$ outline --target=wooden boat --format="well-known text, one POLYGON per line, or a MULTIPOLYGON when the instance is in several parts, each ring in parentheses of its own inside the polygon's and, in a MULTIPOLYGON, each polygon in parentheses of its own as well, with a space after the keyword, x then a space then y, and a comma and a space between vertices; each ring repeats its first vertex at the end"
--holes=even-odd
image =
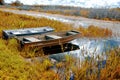
POLYGON ((43 27, 33 28, 26 28, 22 29, 8 30, 3 30, 3 38, 5 39, 16 38, 14 37, 24 36, 31 35, 42 34, 50 32, 53 32, 54 30, 54 29, 48 26, 47 27, 43 27))
POLYGON ((53 28, 49 27, 41 27, 39 28, 27 28, 23 29, 9 30, 3 30, 3 38, 5 39, 16 38, 17 40, 20 44, 20 49, 23 50, 28 49, 26 50, 30 49, 28 50, 33 50, 37 48, 36 52, 37 51, 38 52, 42 50, 43 50, 44 54, 51 54, 60 53, 68 51, 70 51, 74 50, 79 49, 79 46, 75 45, 76 44, 68 43, 71 41, 75 39, 80 37, 81 35, 81 33, 77 31, 72 30, 70 31, 57 32, 53 32, 54 30, 53 28))
POLYGON ((27 36, 21 36, 17 37, 18 42, 21 44, 21 48, 32 47, 36 47, 36 46, 41 48, 54 46, 57 45, 62 45, 66 43, 68 43, 68 42, 80 37, 81 35, 81 33, 77 31, 72 31, 74 30, 70 31, 58 32, 53 32, 45 33, 41 35, 33 35, 29 36, 31 35, 27 36))

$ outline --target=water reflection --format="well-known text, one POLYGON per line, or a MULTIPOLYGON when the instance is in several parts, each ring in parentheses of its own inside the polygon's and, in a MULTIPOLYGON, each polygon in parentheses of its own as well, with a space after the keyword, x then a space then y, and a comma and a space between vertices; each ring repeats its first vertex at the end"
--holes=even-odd
POLYGON ((80 60, 84 60, 86 56, 87 57, 93 57, 91 56, 97 57, 98 55, 102 57, 104 56, 104 59, 106 59, 105 54, 106 56, 105 52, 107 52, 112 49, 118 47, 120 47, 120 38, 114 39, 116 38, 106 39, 92 39, 84 38, 80 38, 72 41, 70 42, 77 45, 79 45, 80 49, 78 50, 68 52, 56 54, 50 55, 49 57, 54 59, 58 61, 64 60, 66 54, 69 54, 80 59, 80 60))

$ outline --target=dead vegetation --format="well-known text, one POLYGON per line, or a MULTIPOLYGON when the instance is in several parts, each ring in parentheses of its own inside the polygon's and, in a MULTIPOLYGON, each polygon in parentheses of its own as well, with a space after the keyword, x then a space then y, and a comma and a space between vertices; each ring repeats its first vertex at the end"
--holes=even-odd
MULTIPOLYGON (((31 27, 50 26, 56 29, 56 31, 69 30, 73 29, 71 25, 67 24, 57 21, 44 18, 40 18, 40 19, 24 15, 18 15, 6 12, 1 12, 0 10, 0 79, 9 80, 9 79, 16 80, 20 80, 18 79, 25 80, 62 80, 63 78, 61 74, 57 73, 56 73, 52 70, 49 69, 49 68, 54 65, 49 61, 49 59, 42 60, 40 64, 39 61, 34 60, 34 56, 33 58, 34 64, 31 64, 25 61, 23 57, 20 56, 20 54, 28 53, 29 54, 34 54, 34 51, 27 53, 29 52, 21 52, 17 49, 19 45, 15 39, 11 39, 7 41, 2 39, 2 30, 11 29, 31 27)), ((83 67, 75 66, 74 63, 76 59, 68 57, 66 57, 67 62, 59 63, 58 62, 57 67, 60 69, 64 67, 65 70, 64 75, 67 80, 69 80, 70 76, 69 70, 72 70, 74 74, 75 78, 75 80, 80 80, 90 79, 88 80, 94 79, 92 80, 98 79, 97 76, 97 74, 91 74, 86 77, 86 71, 92 66, 86 62, 84 62, 83 67)), ((109 79, 119 79, 120 77, 119 72, 120 65, 117 64, 120 64, 119 60, 120 58, 120 51, 119 49, 109 52, 110 56, 108 59, 107 64, 105 68, 101 69, 100 79, 102 80, 109 79)), ((87 28, 88 29, 80 28, 80 30, 83 34, 83 36, 101 37, 111 36, 111 30, 98 28, 93 26, 89 26, 91 27, 87 28), (91 34, 88 34, 89 33, 91 34)), ((94 63, 94 60, 93 61, 94 63)))

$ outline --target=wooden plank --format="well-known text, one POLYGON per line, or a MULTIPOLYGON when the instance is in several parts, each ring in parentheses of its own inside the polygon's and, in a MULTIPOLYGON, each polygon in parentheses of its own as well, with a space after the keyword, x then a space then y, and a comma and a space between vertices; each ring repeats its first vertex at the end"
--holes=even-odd
POLYGON ((22 33, 15 31, 14 32, 10 32, 10 34, 17 35, 22 33))
POLYGON ((55 35, 46 35, 45 37, 48 39, 58 39, 62 38, 62 37, 55 35))
POLYGON ((32 37, 26 37, 22 39, 28 41, 33 42, 38 42, 42 40, 32 37))
POLYGON ((26 28, 22 29, 8 30, 3 30, 3 35, 4 39, 14 38, 15 36, 19 37, 20 36, 33 35, 42 34, 50 32, 53 32, 55 30, 53 28, 49 27, 41 27, 37 28, 26 28))
POLYGON ((78 33, 71 31, 66 33, 68 34, 66 35, 74 35, 78 34, 78 33))

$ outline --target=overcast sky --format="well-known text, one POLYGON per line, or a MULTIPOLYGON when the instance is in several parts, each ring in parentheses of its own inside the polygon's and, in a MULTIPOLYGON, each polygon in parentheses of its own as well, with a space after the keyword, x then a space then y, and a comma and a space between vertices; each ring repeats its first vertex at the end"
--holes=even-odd
MULTIPOLYGON (((24 4, 32 5, 35 4, 52 5, 65 5, 74 6, 89 7, 94 7, 101 6, 99 7, 108 6, 115 6, 120 7, 120 0, 18 0, 24 4)), ((9 3, 15 1, 17 0, 5 0, 6 3, 9 3)))

